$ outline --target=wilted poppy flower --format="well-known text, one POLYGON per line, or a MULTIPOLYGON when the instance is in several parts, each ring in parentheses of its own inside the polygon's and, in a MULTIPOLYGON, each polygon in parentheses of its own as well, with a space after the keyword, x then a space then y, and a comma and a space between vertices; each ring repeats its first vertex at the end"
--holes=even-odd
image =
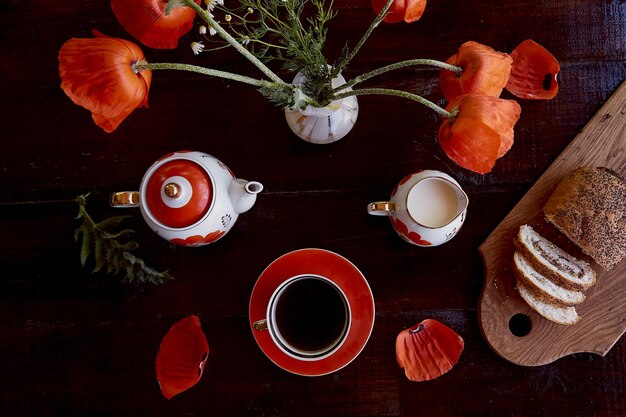
POLYGON ((555 97, 558 91, 557 76, 560 70, 560 65, 554 56, 541 45, 530 39, 529 38, 516 47, 510 55, 513 60, 511 76, 505 88, 518 97, 528 99, 551 99, 555 97))
POLYGON ((148 107, 148 93, 152 75, 150 70, 145 70, 138 73, 131 66, 138 61, 145 60, 143 53, 137 45, 125 40, 107 37, 95 32, 96 38, 72 38, 63 45, 58 56, 60 77, 62 81, 61 88, 75 103, 91 111, 94 122, 108 133, 114 131, 125 118, 137 107, 148 107))
POLYGON ((510 76, 512 59, 505 53, 498 52, 488 46, 472 41, 468 41, 461 45, 457 53, 449 58, 446 62, 464 69, 460 75, 443 68, 440 73, 440 84, 445 98, 449 101, 463 94, 478 94, 499 97, 510 76))
POLYGON ((439 130, 438 137, 440 145, 449 158, 462 167, 481 174, 490 172, 498 158, 505 154, 513 144, 513 128, 521 113, 521 108, 518 103, 513 100, 506 100, 495 97, 470 94, 457 97, 445 109, 457 116, 453 119, 445 119, 439 130))
MULTIPOLYGON (((384 22, 391 23, 396 23, 402 21, 409 23, 419 20, 424 12, 427 1, 425 0, 394 0, 390 7, 384 20, 384 22)), ((387 3, 387 0, 371 0, 372 7, 377 15, 382 10, 387 3)))
POLYGON ((408 379, 416 382, 430 380, 445 374, 457 363, 464 346, 464 341, 456 332, 436 320, 428 319, 416 325, 399 333, 396 340, 396 358, 399 366, 403 368, 408 379))
MULTIPOLYGON (((122 26, 133 36, 145 45, 153 48, 164 49, 176 48, 180 37, 191 30, 196 13, 192 8, 182 6, 173 8, 169 14, 165 16, 165 11, 168 1, 164 0, 112 0, 111 4, 113 12, 122 26)), ((200 0, 195 0, 198 5, 200 0)))
POLYGON ((193 386, 199 381, 204 369, 209 350, 206 338, 202 331, 199 317, 191 315, 174 324, 162 340, 156 360, 156 374, 163 395, 169 399, 193 386))

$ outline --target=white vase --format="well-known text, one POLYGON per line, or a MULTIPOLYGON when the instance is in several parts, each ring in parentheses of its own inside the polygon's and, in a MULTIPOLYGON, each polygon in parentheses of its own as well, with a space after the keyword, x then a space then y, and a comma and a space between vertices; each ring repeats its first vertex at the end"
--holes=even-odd
MULTIPOLYGON (((358 102, 356 96, 350 96, 345 98, 331 102, 328 106, 322 108, 314 107, 309 105, 303 110, 295 110, 285 109, 285 115, 288 125, 295 134, 302 139, 308 142, 318 144, 325 144, 332 143, 341 139, 349 133, 355 124, 358 114, 358 102)), ((334 88, 346 83, 344 77, 340 74, 332 80, 332 87, 334 88)), ((301 85, 304 80, 304 76, 299 72, 294 78, 293 85, 301 85)), ((353 90, 350 88, 341 91, 347 92, 353 90)))

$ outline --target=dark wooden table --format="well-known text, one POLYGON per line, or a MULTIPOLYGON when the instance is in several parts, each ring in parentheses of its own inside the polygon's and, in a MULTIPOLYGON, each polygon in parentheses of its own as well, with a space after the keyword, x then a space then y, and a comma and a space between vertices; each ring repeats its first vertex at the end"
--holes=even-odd
MULTIPOLYGON (((626 341, 623 337, 604 358, 589 354, 572 355, 545 366, 530 368, 513 365, 492 352, 480 334, 476 308, 483 278, 478 246, 626 77, 626 4, 619 0, 510 0, 432 0, 419 23, 381 26, 346 72, 347 77, 396 61, 418 57, 446 59, 466 40, 475 40, 506 52, 531 37, 553 52, 561 62, 560 93, 549 102, 523 101, 513 149, 485 176, 470 173, 448 160, 437 143, 438 118, 429 110, 398 98, 360 97, 360 116, 354 131, 336 144, 315 147, 298 139, 289 131, 281 111, 247 86, 201 76, 169 72, 154 72, 149 109, 134 112, 113 135, 93 125, 89 112, 73 104, 59 88, 57 52, 70 37, 89 37, 91 29, 131 40, 114 18, 108 1, 13 0, 0 4, 2 150, 0 157, 0 414, 4 416, 367 416, 622 416, 626 411, 626 341), (109 192, 137 188, 146 169, 160 156, 178 149, 197 149, 217 156, 240 177, 262 181, 266 188, 251 211, 241 216, 231 233, 215 245, 194 249, 173 247, 150 231, 137 211, 131 212, 141 256, 157 268, 168 269, 177 279, 164 285, 139 289, 119 282, 119 277, 82 271, 73 232, 77 226, 75 196, 91 191, 89 210, 97 219, 120 213, 107 206, 109 192), (249 296, 260 271, 281 254, 304 247, 320 247, 337 252, 354 262, 368 279, 376 300, 376 321, 371 339, 359 357, 346 368, 325 377, 309 378, 292 375, 271 364, 254 342, 247 319, 249 296), (467 223, 456 239, 439 248, 425 249, 410 246, 395 235, 387 221, 368 216, 364 207, 370 201, 387 198, 396 182, 409 172, 426 167, 443 170, 459 180, 471 199, 467 223), (432 382, 410 383, 395 363, 394 342, 398 332, 426 318, 436 318, 456 330, 465 339, 465 349, 456 368, 432 382), (195 387, 169 401, 162 397, 154 374, 155 357, 162 337, 174 322, 190 314, 198 314, 211 348, 204 375, 195 387)), ((330 26, 326 55, 334 58, 344 43, 354 45, 373 17, 368 0, 336 0, 339 15, 330 26)), ((144 50, 149 61, 187 62, 256 75, 258 71, 233 52, 193 56, 189 46, 196 33, 183 37, 176 51, 144 50)), ((398 71, 369 84, 422 92, 432 100, 443 103, 435 70, 421 68, 398 71)))

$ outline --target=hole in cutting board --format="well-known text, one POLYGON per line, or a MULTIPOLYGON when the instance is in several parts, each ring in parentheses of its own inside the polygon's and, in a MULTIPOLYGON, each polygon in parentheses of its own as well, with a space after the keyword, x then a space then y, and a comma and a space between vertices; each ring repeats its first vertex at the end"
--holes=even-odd
POLYGON ((532 323, 528 315, 521 313, 519 313, 512 316, 509 321, 509 329, 514 336, 521 337, 527 336, 531 332, 532 328, 532 323))

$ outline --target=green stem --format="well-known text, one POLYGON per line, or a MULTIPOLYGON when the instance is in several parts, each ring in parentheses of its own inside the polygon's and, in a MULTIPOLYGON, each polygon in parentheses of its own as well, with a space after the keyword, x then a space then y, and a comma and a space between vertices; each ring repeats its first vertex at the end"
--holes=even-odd
POLYGON ((333 97, 333 101, 352 96, 367 95, 384 95, 404 98, 415 101, 428 107, 443 116, 449 119, 454 119, 456 115, 440 107, 434 103, 418 95, 402 91, 392 89, 376 88, 369 88, 363 89, 354 90, 338 94, 333 97))
POLYGON ((285 84, 280 77, 279 77, 244 47, 215 21, 208 12, 196 4, 194 0, 181 0, 185 5, 193 9, 199 15, 212 27, 216 30, 219 35, 236 49, 240 53, 250 61, 275 83, 280 84, 285 84))
MULTIPOLYGON (((178 70, 194 72, 216 77, 232 80, 260 87, 279 87, 274 83, 232 73, 193 65, 178 63, 148 63, 145 61, 139 61, 132 65, 135 72, 139 72, 143 70, 178 70)), ((284 84, 281 80, 281 85, 284 84)))
POLYGON ((371 71, 356 77, 352 79, 348 82, 333 89, 333 92, 338 92, 374 77, 387 72, 405 67, 417 65, 428 65, 437 67, 451 71, 457 74, 462 74, 463 68, 439 61, 430 59, 412 59, 391 64, 371 71))
POLYGON ((335 71, 336 75, 337 74, 342 71, 348 64, 357 54, 369 37, 374 30, 384 19, 387 13, 387 12, 394 0, 388 0, 386 4, 376 17, 355 47, 345 59, 341 61, 335 71))

